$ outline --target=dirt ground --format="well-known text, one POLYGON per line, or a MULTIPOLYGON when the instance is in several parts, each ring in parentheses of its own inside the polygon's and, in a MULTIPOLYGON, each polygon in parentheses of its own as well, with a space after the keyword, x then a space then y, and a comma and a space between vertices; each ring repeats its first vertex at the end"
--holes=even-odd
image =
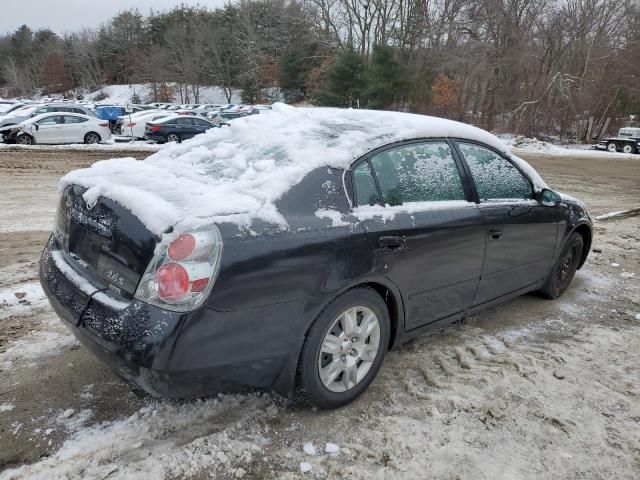
MULTIPOLYGON (((585 201, 593 217, 627 209, 633 212, 595 221, 595 241, 588 261, 562 299, 550 302, 529 294, 473 317, 438 334, 421 338, 389 353, 377 380, 359 400, 340 410, 319 413, 268 394, 224 395, 192 403, 138 399, 106 368, 77 345, 55 317, 37 284, 38 258, 52 225, 59 177, 70 169, 86 166, 105 155, 99 152, 0 151, 0 480, 16 478, 301 478, 568 479, 640 479, 640 214, 640 177, 640 156, 633 161, 605 153, 587 158, 515 152, 532 163, 551 187, 585 201), (303 452, 304 443, 314 444, 315 455, 303 452)), ((119 152, 118 156, 145 156, 140 152, 119 152)))

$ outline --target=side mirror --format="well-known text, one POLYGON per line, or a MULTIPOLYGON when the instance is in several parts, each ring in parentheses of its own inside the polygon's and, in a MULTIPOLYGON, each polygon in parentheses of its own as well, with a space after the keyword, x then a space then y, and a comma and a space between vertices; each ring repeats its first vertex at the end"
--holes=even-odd
POLYGON ((39 125, 38 123, 34 123, 34 126, 37 132, 39 129, 39 125))
POLYGON ((543 206, 554 207, 560 204, 561 198, 559 194, 549 189, 546 188, 541 191, 540 196, 540 202, 543 206))

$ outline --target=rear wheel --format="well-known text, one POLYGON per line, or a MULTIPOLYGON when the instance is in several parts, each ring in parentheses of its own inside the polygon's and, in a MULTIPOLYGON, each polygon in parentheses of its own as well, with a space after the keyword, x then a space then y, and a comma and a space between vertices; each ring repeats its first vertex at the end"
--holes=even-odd
POLYGON ((16 142, 17 144, 26 145, 31 145, 35 144, 34 138, 30 135, 26 133, 24 133, 17 137, 16 142))
POLYGON ((182 141, 181 140, 180 136, 176 133, 168 133, 170 134, 166 135, 166 142, 172 142, 179 143, 182 141))
POLYGON ((85 135, 84 139, 84 143, 87 144, 98 144, 101 140, 101 139, 100 135, 94 132, 90 132, 85 135))
POLYGON ((553 299, 560 297, 566 291, 574 276, 583 254, 584 246, 584 239, 579 233, 574 232, 569 238, 558 260, 552 270, 545 284, 538 292, 546 298, 553 299))
POLYGON ((632 154, 636 152, 636 148, 633 144, 629 143, 625 143, 622 148, 622 152, 626 153, 627 154, 632 154))
POLYGON ((390 322, 386 304, 374 290, 367 288, 355 288, 338 297, 321 312, 314 322, 308 333, 301 355, 298 372, 300 392, 304 400, 311 405, 324 409, 336 408, 349 403, 362 394, 377 375, 387 350, 390 332, 390 322))

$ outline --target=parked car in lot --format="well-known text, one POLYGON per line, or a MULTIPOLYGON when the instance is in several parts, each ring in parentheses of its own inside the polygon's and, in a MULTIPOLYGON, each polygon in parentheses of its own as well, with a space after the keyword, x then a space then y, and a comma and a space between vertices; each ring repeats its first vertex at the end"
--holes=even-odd
POLYGON ((25 105, 14 110, 7 114, 0 116, 0 133, 3 137, 6 142, 8 133, 13 126, 25 120, 29 119, 34 112, 39 108, 39 105, 25 105))
POLYGON ((41 259, 40 281, 54 309, 80 342, 136 388, 159 397, 186 398, 245 388, 272 388, 285 395, 293 392, 319 408, 335 408, 356 399, 375 378, 388 350, 420 333, 443 326, 527 292, 536 291, 549 299, 561 296, 589 254, 592 235, 592 223, 582 202, 550 190, 537 173, 488 132, 452 121, 404 113, 329 109, 298 109, 277 105, 272 113, 253 116, 242 123, 157 154, 141 162, 129 158, 98 163, 63 177, 54 230, 41 259))
POLYGON ((86 115, 67 113, 45 113, 24 121, 14 126, 9 132, 9 140, 25 145, 42 144, 58 144, 79 143, 94 144, 109 140, 111 136, 108 122, 86 115))
POLYGON ((175 142, 179 143, 206 131, 214 127, 220 127, 220 124, 209 121, 197 116, 191 115, 174 115, 157 120, 147 122, 145 128, 144 138, 155 141, 159 143, 171 142, 175 142))
POLYGON ((19 108, 24 105, 23 104, 18 102, 6 101, 0 101, 0 115, 5 115, 15 109, 19 108))
POLYGON ((92 117, 96 117, 96 114, 91 109, 84 105, 65 103, 57 102, 59 103, 46 104, 39 107, 33 111, 30 115, 30 117, 34 117, 46 113, 61 112, 75 113, 84 115, 92 117))
POLYGON ((118 130, 121 135, 130 136, 142 139, 145 135, 145 131, 147 122, 153 122, 172 115, 171 112, 160 110, 146 110, 135 114, 119 117, 118 123, 119 125, 118 130))
POLYGON ((0 118, 0 131, 4 141, 11 141, 13 137, 10 133, 11 129, 16 125, 26 120, 46 113, 61 112, 65 112, 81 114, 95 118, 95 114, 86 106, 68 103, 57 102, 48 104, 25 105, 6 114, 0 118))
POLYGON ((221 111, 219 112, 214 112, 207 115, 210 120, 215 121, 222 123, 227 122, 250 115, 250 113, 246 112, 237 112, 221 111))

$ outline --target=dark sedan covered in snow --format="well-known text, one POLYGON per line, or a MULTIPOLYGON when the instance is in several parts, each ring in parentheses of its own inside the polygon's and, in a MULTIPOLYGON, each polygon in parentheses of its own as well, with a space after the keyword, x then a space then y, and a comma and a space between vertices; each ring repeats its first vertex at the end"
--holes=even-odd
POLYGON ((41 282, 56 312, 82 343, 136 389, 158 397, 187 398, 247 388, 273 389, 284 394, 295 393, 319 408, 334 408, 354 400, 373 381, 388 350, 411 336, 442 326, 521 294, 536 291, 549 299, 561 296, 588 255, 592 234, 591 220, 581 202, 550 190, 536 172, 488 132, 456 122, 411 114, 328 109, 297 109, 276 104, 272 112, 235 121, 232 126, 162 150, 146 160, 114 159, 72 172, 62 179, 54 230, 41 261, 41 282))

